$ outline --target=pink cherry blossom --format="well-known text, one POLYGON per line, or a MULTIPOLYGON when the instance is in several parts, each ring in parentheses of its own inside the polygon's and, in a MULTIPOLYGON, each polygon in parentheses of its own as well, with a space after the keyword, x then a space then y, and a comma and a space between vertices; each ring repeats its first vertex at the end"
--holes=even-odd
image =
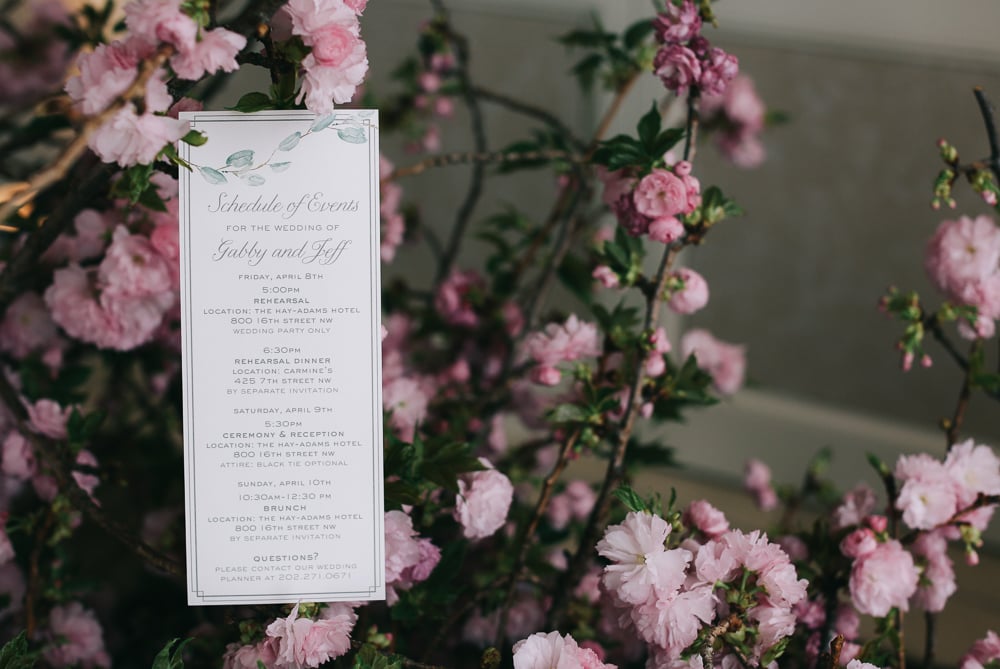
POLYGON ((26 404, 31 426, 36 432, 53 439, 67 439, 67 423, 72 412, 72 407, 63 408, 55 401, 48 399, 41 399, 33 404, 26 404))
POLYGON ((435 295, 435 307, 444 319, 450 324, 463 327, 475 327, 480 320, 475 310, 475 297, 485 289, 485 282, 478 272, 471 270, 467 271, 454 271, 441 283, 435 295))
POLYGON ((553 368, 560 363, 598 355, 601 351, 599 336, 596 326, 578 319, 575 315, 571 315, 564 324, 550 323, 543 332, 534 332, 528 335, 524 342, 524 352, 544 369, 555 371, 555 382, 558 382, 558 371, 553 368))
POLYGON ((30 444, 26 438, 17 431, 11 431, 4 440, 2 446, 2 470, 4 474, 22 481, 30 479, 36 475, 38 470, 37 461, 30 444))
POLYGON ((690 86, 698 84, 702 76, 702 66, 697 54, 688 47, 677 44, 669 44, 661 48, 656 54, 653 65, 655 74, 659 76, 665 87, 670 91, 680 95, 684 94, 690 86))
POLYGON ((752 458, 746 461, 743 480, 744 488, 754 496, 759 508, 766 511, 772 510, 777 507, 778 501, 777 496, 771 484, 771 474, 770 469, 766 464, 759 460, 752 458))
POLYGON ((54 607, 49 616, 49 636, 51 640, 44 650, 45 659, 55 666, 70 666, 79 665, 86 668, 110 666, 110 659, 104 649, 103 632, 101 626, 93 612, 84 608, 79 602, 72 602, 66 605, 54 607))
POLYGON ((424 385, 412 378, 400 376, 383 384, 383 407, 392 414, 388 420, 393 429, 403 441, 411 442, 414 438, 416 427, 426 416, 428 403, 430 398, 424 385))
POLYGON ((311 45, 311 36, 330 24, 338 24, 349 27, 357 34, 358 28, 356 8, 360 6, 363 10, 364 4, 354 0, 349 7, 343 0, 289 0, 285 6, 284 10, 291 18, 293 32, 306 38, 307 45, 311 45))
POLYGON ((687 42, 700 33, 702 25, 702 21, 699 10, 693 0, 685 0, 679 7, 671 2, 666 4, 666 9, 654 19, 654 27, 657 38, 662 44, 679 44, 687 42))
POLYGON ((182 11, 180 0, 133 0, 125 5, 126 24, 131 37, 151 47, 155 47, 161 42, 168 43, 183 51, 195 43, 198 36, 198 26, 194 20, 182 11))
POLYGON ((592 277, 606 288, 614 288, 619 286, 620 282, 619 276, 608 265, 599 265, 592 271, 592 277))
POLYGON ((462 527, 464 536, 469 539, 476 540, 492 536, 505 522, 513 497, 513 486, 508 477, 496 469, 485 459, 480 458, 480 463, 488 468, 464 476, 458 480, 459 491, 456 500, 454 515, 462 527))
POLYGON ((975 642, 960 662, 959 669, 981 669, 1000 659, 1000 636, 992 630, 987 632, 987 636, 975 642))
POLYGON ((737 74, 739 70, 737 58, 721 49, 713 46, 708 51, 707 56, 702 62, 702 68, 698 83, 701 89, 709 95, 720 95, 724 93, 729 83, 737 74))
POLYGON ((729 523, 723 512, 713 506, 706 500, 695 500, 690 503, 684 514, 685 523, 692 526, 707 537, 712 538, 720 536, 729 530, 729 523))
POLYGON ((197 80, 205 75, 220 71, 232 72, 238 69, 239 65, 236 60, 236 56, 246 45, 246 37, 222 28, 201 31, 200 38, 182 50, 170 60, 170 64, 180 79, 197 80))
POLYGON ((105 162, 115 162, 124 167, 140 164, 150 164, 165 145, 176 142, 188 132, 190 123, 147 112, 139 116, 131 104, 119 111, 107 122, 91 135, 88 146, 105 162))
POLYGON ((100 44, 91 52, 81 53, 76 63, 80 73, 67 81, 66 90, 81 112, 88 115, 93 115, 101 112, 130 86, 136 77, 140 54, 138 46, 134 43, 125 43, 116 41, 109 44, 100 44))
POLYGON ((685 232, 684 226, 679 220, 672 216, 655 218, 649 225, 648 232, 650 239, 665 244, 669 244, 681 238, 685 232))
POLYGON ((21 359, 33 352, 42 350, 54 344, 57 338, 57 329, 41 296, 34 292, 26 292, 17 297, 7 308, 0 323, 0 350, 6 351, 16 358, 21 359))
POLYGON ((267 627, 266 635, 279 641, 274 667, 286 668, 317 667, 331 659, 341 656, 350 649, 350 634, 356 617, 342 613, 333 617, 314 620, 298 617, 299 604, 296 604, 287 618, 278 618, 267 627))
POLYGON ((990 217, 982 216, 972 219, 962 216, 957 221, 943 221, 927 245, 925 259, 925 268, 932 281, 950 300, 978 307, 980 315, 992 319, 1000 318, 1000 229, 990 217))
POLYGON ((631 611, 631 619, 640 637, 648 643, 656 645, 665 651, 667 656, 675 659, 679 657, 683 651, 695 641, 703 625, 711 622, 715 614, 715 600, 711 586, 698 586, 688 590, 681 591, 670 597, 660 597, 649 600, 631 611))
POLYGON ((557 530, 565 529, 572 520, 582 521, 588 517, 596 500, 596 495, 589 483, 581 480, 574 480, 569 483, 563 492, 553 496, 546 511, 546 517, 552 527, 557 530))
POLYGON ((910 456, 901 456, 897 462, 895 473, 896 478, 903 482, 896 501, 896 508, 902 512, 903 521, 909 526, 916 529, 931 529, 949 520, 958 509, 957 491, 954 481, 941 462, 924 453, 910 456))
POLYGON ((837 530, 861 524, 864 518, 876 508, 877 500, 874 492, 866 483, 861 483, 845 494, 840 505, 834 511, 832 515, 832 529, 837 530))
POLYGON ((879 544, 876 539, 874 532, 868 528, 860 528, 845 536, 840 545, 841 553, 850 558, 856 559, 864 557, 875 551, 879 544))
POLYGON ((139 235, 130 234, 124 226, 120 225, 115 230, 112 241, 99 268, 98 277, 106 292, 113 292, 116 296, 131 297, 141 297, 162 293, 170 293, 173 288, 170 266, 167 261, 152 245, 149 238, 139 235))
POLYGON ((709 290, 707 282, 700 274, 689 268, 683 268, 673 273, 673 280, 679 283, 679 287, 673 290, 670 298, 667 303, 669 308, 677 313, 687 315, 697 312, 706 306, 709 299, 709 290))
POLYGON ((943 610, 947 601, 957 588, 953 563, 947 554, 947 539, 939 532, 927 532, 919 535, 910 548, 918 561, 923 564, 919 585, 912 601, 925 610, 931 612, 939 612, 943 610))
POLYGON ((654 219, 672 217, 688 211, 688 189, 683 180, 669 170, 657 168, 641 179, 636 186, 632 196, 637 210, 640 214, 654 219))
POLYGON ((539 632, 517 642, 513 647, 513 661, 514 669, 615 669, 615 665, 606 664, 589 648, 581 648, 571 636, 567 635, 565 637, 554 631, 547 634, 539 632))
POLYGON ((944 468, 956 487, 959 506, 963 508, 971 504, 979 494, 990 495, 1000 495, 1000 460, 990 447, 982 444, 976 445, 972 439, 952 445, 944 462, 944 468))
POLYGON ((622 524, 608 527, 603 538, 597 544, 597 553, 613 562, 604 569, 603 581, 605 588, 625 604, 639 605, 658 597, 665 597, 677 591, 686 579, 685 571, 693 556, 689 551, 679 548, 666 551, 664 542, 671 528, 661 517, 650 514, 631 511, 622 524))
POLYGON ((691 329, 683 336, 681 342, 681 351, 684 358, 694 354, 699 368, 711 375, 715 389, 723 395, 732 395, 742 387, 745 378, 746 360, 746 348, 717 339, 707 330, 699 329, 691 329))
POLYGON ((909 599, 916 591, 919 580, 919 575, 911 555, 897 540, 890 540, 881 544, 873 551, 854 561, 849 583, 850 593, 855 606, 860 612, 877 617, 884 617, 893 607, 907 612, 909 599))
POLYGON ((397 590, 407 590, 416 583, 427 579, 440 559, 440 551, 429 539, 419 538, 413 527, 412 520, 407 513, 397 510, 385 512, 384 520, 385 538, 387 602, 392 605, 399 600, 397 590))

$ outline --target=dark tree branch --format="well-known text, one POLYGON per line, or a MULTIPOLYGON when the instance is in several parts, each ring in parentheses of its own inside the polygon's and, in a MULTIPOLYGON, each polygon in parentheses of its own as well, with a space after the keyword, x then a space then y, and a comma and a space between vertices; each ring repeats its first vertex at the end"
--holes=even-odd
POLYGON ((558 117, 544 109, 491 90, 476 85, 473 90, 476 96, 485 101, 491 102, 523 115, 534 118, 544 123, 566 139, 579 150, 584 150, 587 146, 585 142, 577 137, 558 117))
MULTIPOLYGON (((461 89, 464 102, 469 114, 476 153, 486 153, 488 149, 483 115, 470 78, 469 67, 469 50, 466 38, 454 31, 451 25, 449 11, 442 0, 430 0, 445 33, 455 50, 456 56, 456 75, 461 89)), ((464 199, 458 210, 452 230, 436 275, 435 284, 442 282, 452 271, 463 239, 473 213, 482 193, 485 170, 485 163, 474 163, 470 183, 464 199)))

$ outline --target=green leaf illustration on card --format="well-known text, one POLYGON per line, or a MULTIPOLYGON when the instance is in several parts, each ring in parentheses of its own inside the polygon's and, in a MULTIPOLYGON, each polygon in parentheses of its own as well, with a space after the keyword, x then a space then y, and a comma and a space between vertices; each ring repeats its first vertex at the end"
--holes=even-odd
POLYGON ((317 119, 310 128, 310 131, 314 132, 318 132, 330 126, 336 119, 336 114, 330 114, 328 115, 317 119))
POLYGON ((198 168, 201 175, 208 183, 216 185, 226 183, 227 179, 223 173, 211 167, 204 166, 198 168))
POLYGON ((244 182, 251 186, 260 186, 266 183, 266 179, 259 175, 255 174, 251 174, 246 176, 241 177, 244 182))
POLYGON ((297 146, 302 136, 301 132, 296 131, 287 137, 279 144, 278 149, 282 151, 289 151, 297 146))
POLYGON ((280 162, 278 163, 274 163, 270 164, 271 170, 275 172, 282 172, 288 169, 292 162, 280 162))
POLYGON ((245 149, 236 152, 230 155, 226 160, 226 166, 237 168, 247 167, 252 165, 254 157, 254 150, 245 149))
POLYGON ((346 142, 357 144, 363 144, 367 142, 367 137, 363 128, 350 126, 337 129, 338 136, 346 142))

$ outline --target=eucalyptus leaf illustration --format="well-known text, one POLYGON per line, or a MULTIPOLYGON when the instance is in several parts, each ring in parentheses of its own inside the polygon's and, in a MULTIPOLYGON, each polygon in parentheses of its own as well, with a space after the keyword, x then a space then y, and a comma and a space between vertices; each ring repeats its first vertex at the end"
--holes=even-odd
POLYGON ((254 155, 254 151, 247 149, 235 152, 226 159, 227 166, 237 168, 248 167, 253 164, 254 155))
POLYGON ((317 119, 310 128, 310 131, 314 132, 318 132, 330 126, 336 120, 336 114, 330 114, 328 115, 317 119))
POLYGON ((259 175, 255 174, 251 174, 240 178, 247 184, 251 186, 260 186, 266 183, 266 179, 259 175))
POLYGON ((357 113, 358 118, 366 118, 370 117, 374 115, 374 111, 372 110, 362 110, 357 113))
POLYGON ((279 162, 270 164, 271 170, 275 172, 282 172, 288 169, 292 162, 279 162))
POLYGON ((215 185, 226 183, 227 179, 223 173, 211 167, 204 166, 198 168, 201 175, 208 183, 215 185))
POLYGON ((355 144, 363 144, 367 142, 367 137, 365 131, 359 127, 349 126, 347 127, 339 128, 337 131, 338 135, 343 141, 355 144))
POLYGON ((296 131, 287 137, 279 144, 278 149, 282 151, 289 151, 297 146, 302 136, 301 132, 296 131))

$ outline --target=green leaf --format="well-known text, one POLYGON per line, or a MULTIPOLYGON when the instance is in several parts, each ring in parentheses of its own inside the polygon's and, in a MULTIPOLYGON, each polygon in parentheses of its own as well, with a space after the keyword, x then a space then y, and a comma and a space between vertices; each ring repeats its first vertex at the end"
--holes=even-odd
POLYGON ((190 130, 185 136, 181 138, 181 141, 193 146, 202 146, 209 140, 206 134, 196 130, 190 130))
POLYGON ((273 172, 282 172, 288 169, 292 162, 279 162, 277 163, 271 163, 270 167, 273 172))
POLYGON ((643 147, 652 153, 661 128, 661 116, 659 111, 655 102, 651 106, 650 111, 645 114, 640 120, 638 124, 638 135, 643 147))
POLYGON ((201 175, 209 184, 217 185, 227 183, 227 178, 223 173, 211 167, 204 166, 198 168, 201 175))
POLYGON ((301 139, 303 133, 296 131, 284 139, 278 146, 278 150, 285 151, 290 151, 296 147, 301 139))
POLYGON ((193 640, 190 638, 180 641, 176 638, 169 641, 155 657, 152 665, 152 669, 183 669, 184 664, 181 653, 185 646, 193 640))
POLYGON ((367 142, 367 136, 363 128, 352 126, 337 129, 337 134, 343 141, 354 144, 363 144, 367 142))
POLYGON ((622 485, 612 493, 625 507, 634 512, 649 512, 649 508, 644 500, 630 487, 626 485, 622 485))
POLYGON ((661 133, 657 138, 649 150, 652 158, 659 159, 668 151, 676 145, 685 136, 685 130, 681 128, 670 128, 661 133))
POLYGON ((649 19, 643 19, 633 24, 627 28, 623 36, 623 43, 626 49, 633 49, 641 44, 654 31, 653 21, 649 19))
POLYGON ((25 632, 22 632, 6 643, 0 650, 0 669, 32 669, 35 665, 35 658, 29 651, 28 644, 25 632))
POLYGON ((248 167, 253 164, 254 156, 254 150, 245 149, 232 153, 226 160, 226 165, 230 167, 237 168, 248 167))
POLYGON ((267 109, 274 109, 274 104, 271 98, 266 94, 259 92, 251 92, 243 95, 234 107, 228 109, 245 113, 250 113, 267 109))
POLYGON ((596 79, 597 73, 604 61, 604 56, 598 52, 585 57, 573 66, 570 72, 578 78, 581 88, 586 92, 591 90, 596 79))
POLYGON ((573 47, 594 48, 603 48, 612 45, 618 39, 616 34, 598 29, 599 30, 574 30, 558 38, 558 41, 565 46, 573 47))
POLYGON ((323 117, 317 118, 311 126, 309 130, 312 132, 318 132, 324 130, 332 124, 336 118, 336 114, 330 114, 323 117))
POLYGON ((365 643, 355 656, 354 661, 353 669, 402 669, 403 665, 402 660, 397 657, 383 654, 371 644, 365 643))
POLYGON ((588 418, 587 412, 581 407, 575 404, 569 403, 565 403, 557 406, 549 412, 549 419, 556 423, 585 422, 588 418))
POLYGON ((262 176, 255 174, 252 174, 242 177, 243 182, 250 186, 255 187, 260 186, 266 183, 266 179, 262 176))

